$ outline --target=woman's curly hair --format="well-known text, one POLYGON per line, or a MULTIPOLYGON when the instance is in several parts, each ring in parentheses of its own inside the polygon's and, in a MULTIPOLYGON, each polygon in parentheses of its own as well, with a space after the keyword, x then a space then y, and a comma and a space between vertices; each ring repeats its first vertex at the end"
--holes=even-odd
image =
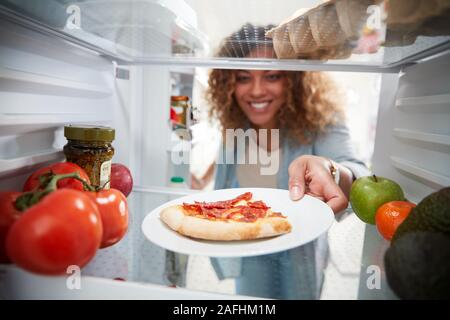
MULTIPOLYGON (((343 112, 340 104, 337 100, 338 94, 333 82, 324 74, 320 72, 298 71, 284 71, 287 79, 286 104, 280 108, 278 115, 278 124, 283 133, 301 143, 309 143, 312 138, 326 131, 327 127, 343 120, 343 112)), ((211 106, 209 112, 210 116, 215 117, 219 120, 223 129, 230 129, 245 128, 248 124, 248 120, 236 101, 234 94, 237 70, 213 69, 209 76, 207 98, 211 106)), ((237 32, 225 39, 216 55, 220 57, 242 58, 249 55, 251 51, 259 47, 267 48, 273 52, 271 39, 265 37, 265 32, 273 26, 262 27, 246 24, 237 32)))

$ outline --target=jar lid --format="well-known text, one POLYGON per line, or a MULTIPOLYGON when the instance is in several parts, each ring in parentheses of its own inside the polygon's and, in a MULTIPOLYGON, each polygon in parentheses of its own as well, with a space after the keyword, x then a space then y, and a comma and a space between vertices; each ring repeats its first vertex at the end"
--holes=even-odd
POLYGON ((184 181, 184 179, 183 178, 178 176, 175 176, 171 178, 171 182, 174 183, 183 183, 184 181))
POLYGON ((171 100, 174 101, 188 101, 189 99, 189 97, 187 96, 171 96, 171 100))
POLYGON ((64 135, 67 139, 74 140, 99 141, 105 141, 110 142, 114 140, 115 136, 115 131, 113 128, 102 126, 91 126, 87 125, 75 126, 69 125, 64 127, 64 135))

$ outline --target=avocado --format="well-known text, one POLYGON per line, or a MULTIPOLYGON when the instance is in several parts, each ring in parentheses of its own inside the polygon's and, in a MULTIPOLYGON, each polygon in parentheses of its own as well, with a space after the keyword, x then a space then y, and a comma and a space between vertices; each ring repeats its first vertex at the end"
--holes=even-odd
POLYGON ((408 216, 398 228, 393 236, 392 243, 394 243, 406 234, 413 231, 430 231, 439 232, 450 236, 450 187, 446 187, 425 197, 411 212, 408 216))
POLYGON ((450 299, 450 236, 444 234, 427 231, 418 231, 416 232, 409 232, 397 240, 386 252, 384 259, 387 281, 392 290, 402 299, 450 299))

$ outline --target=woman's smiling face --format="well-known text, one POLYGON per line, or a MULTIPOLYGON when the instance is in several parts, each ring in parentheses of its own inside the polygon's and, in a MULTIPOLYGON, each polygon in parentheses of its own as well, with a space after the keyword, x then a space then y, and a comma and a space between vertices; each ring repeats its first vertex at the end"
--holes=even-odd
MULTIPOLYGON (((256 128, 260 128, 269 129, 276 128, 277 122, 276 115, 278 111, 286 102, 286 96, 285 91, 287 82, 284 71, 272 70, 239 70, 236 74, 235 97, 238 104, 249 120, 256 128)), ((267 58, 267 50, 253 51, 249 57, 258 58, 267 58)))

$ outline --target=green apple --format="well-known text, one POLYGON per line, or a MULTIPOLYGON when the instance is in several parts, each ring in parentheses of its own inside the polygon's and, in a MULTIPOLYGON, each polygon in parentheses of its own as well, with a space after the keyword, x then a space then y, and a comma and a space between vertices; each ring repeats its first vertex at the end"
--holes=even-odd
POLYGON ((375 224, 375 218, 376 210, 382 205, 387 202, 394 201, 401 201, 405 200, 403 191, 399 184, 389 179, 373 175, 371 176, 362 177, 353 182, 350 192, 350 202, 355 213, 362 221, 371 224, 375 224))

